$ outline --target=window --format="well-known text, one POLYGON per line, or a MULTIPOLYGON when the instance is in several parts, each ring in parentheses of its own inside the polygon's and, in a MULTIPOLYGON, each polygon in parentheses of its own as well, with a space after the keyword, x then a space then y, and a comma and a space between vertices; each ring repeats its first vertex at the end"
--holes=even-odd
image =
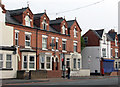
POLYGON ((30 22, 30 17, 27 15, 25 18, 25 24, 26 26, 30 26, 31 25, 30 22))
POLYGON ((27 69, 27 56, 24 56, 23 59, 23 68, 26 69, 27 69))
POLYGON ((50 65, 51 59, 50 57, 46 57, 46 68, 49 69, 50 69, 50 65))
POLYGON ((45 68, 44 64, 45 62, 45 58, 43 57, 41 57, 41 69, 44 69, 45 68))
POLYGON ((58 70, 58 58, 56 58, 56 70, 58 70))
POLYGON ((31 35, 30 34, 26 34, 25 37, 25 46, 30 46, 31 42, 30 44, 31 40, 30 42, 31 38, 31 35))
POLYGON ((66 41, 62 41, 62 50, 66 50, 66 41))
POLYGON ((43 37, 42 40, 42 47, 43 49, 47 49, 47 38, 43 37))
POLYGON ((105 45, 105 36, 103 36, 104 43, 105 45))
POLYGON ((47 28, 46 24, 46 20, 44 20, 43 23, 43 29, 46 30, 47 28))
POLYGON ((83 37, 85 44, 89 43, 88 42, 88 37, 83 37))
POLYGON ((119 63, 119 69, 120 67, 120 61, 119 63))
POLYGON ((104 48, 103 47, 102 52, 103 57, 106 57, 106 48, 104 48))
POLYGON ((56 51, 58 48, 58 39, 56 39, 56 51))
POLYGON ((15 45, 19 46, 18 45, 18 32, 15 32, 15 45))
POLYGON ((78 67, 80 70, 80 59, 78 59, 78 67))
POLYGON ((74 57, 73 61, 74 67, 72 68, 76 68, 76 59, 74 57))
POLYGON ((118 49, 115 49, 115 58, 118 58, 118 49))
POLYGON ((111 57, 113 57, 112 52, 112 48, 111 51, 111 57))
POLYGON ((4 55, 0 54, 0 68, 3 68, 3 56, 4 55))
POLYGON ((54 38, 52 38, 52 49, 54 49, 54 38))
POLYGON ((77 52, 77 43, 74 43, 74 52, 77 52))
POLYGON ((66 34, 66 31, 65 24, 62 28, 62 34, 66 34))
POLYGON ((115 46, 117 46, 117 39, 115 39, 115 46))
POLYGON ((30 56, 29 61, 29 68, 34 68, 35 67, 35 63, 34 56, 30 56))
POLYGON ((74 37, 77 37, 77 31, 75 27, 74 32, 74 37))
POLYGON ((117 62, 115 62, 115 66, 116 70, 118 67, 117 66, 117 62))
POLYGON ((69 66, 70 68, 70 60, 71 59, 67 58, 66 63, 66 67, 68 67, 69 66))
POLYGON ((7 55, 6 58, 6 68, 12 68, 12 56, 11 55, 7 55))

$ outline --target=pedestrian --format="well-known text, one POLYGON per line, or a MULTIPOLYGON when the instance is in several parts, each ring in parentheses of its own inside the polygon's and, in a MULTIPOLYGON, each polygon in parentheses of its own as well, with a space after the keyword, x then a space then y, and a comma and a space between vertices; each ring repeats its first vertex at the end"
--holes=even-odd
POLYGON ((68 79, 70 79, 70 67, 68 65, 68 79))

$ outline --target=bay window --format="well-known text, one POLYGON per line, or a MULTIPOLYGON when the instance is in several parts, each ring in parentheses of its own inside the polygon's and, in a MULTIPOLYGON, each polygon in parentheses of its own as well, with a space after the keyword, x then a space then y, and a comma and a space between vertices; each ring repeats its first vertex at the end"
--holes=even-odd
POLYGON ((7 54, 6 57, 6 68, 12 68, 12 55, 7 54))
POLYGON ((34 56, 30 56, 29 59, 29 68, 35 68, 35 61, 34 56))
POLYGON ((51 59, 50 57, 46 57, 46 68, 49 69, 50 69, 51 59))
POLYGON ((27 69, 27 56, 24 56, 23 59, 23 68, 26 69, 27 69))
POLYGON ((106 57, 106 48, 104 48, 103 47, 102 52, 103 57, 106 57))
POLYGON ((76 69, 76 58, 74 58, 73 61, 73 68, 76 69))
POLYGON ((3 68, 3 54, 0 54, 0 68, 3 68))
POLYGON ((78 59, 78 67, 80 70, 80 59, 78 59))

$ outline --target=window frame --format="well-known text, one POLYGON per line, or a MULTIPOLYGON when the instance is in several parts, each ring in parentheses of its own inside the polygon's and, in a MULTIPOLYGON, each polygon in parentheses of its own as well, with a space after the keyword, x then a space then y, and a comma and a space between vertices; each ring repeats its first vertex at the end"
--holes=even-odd
POLYGON ((75 41, 73 47, 74 45, 74 52, 77 52, 77 43, 75 41))
POLYGON ((76 39, 77 35, 77 30, 75 26, 74 31, 74 36, 76 39))
POLYGON ((34 69, 35 69, 35 56, 30 55, 29 58, 29 69, 34 69), (30 57, 34 57, 34 61, 30 61, 30 57), (30 64, 34 64, 34 67, 32 68, 30 66, 30 64))
POLYGON ((27 26, 31 26, 31 20, 29 15, 26 15, 25 18, 25 25, 27 26))
POLYGON ((0 62, 2 66, 0 68, 3 68, 3 54, 0 54, 0 55, 2 59, 0 59, 0 62))
POLYGON ((102 56, 104 57, 108 56, 106 54, 106 48, 102 48, 102 56))
POLYGON ((79 58, 77 62, 78 62, 78 69, 80 69, 81 64, 80 66, 81 63, 79 58))
POLYGON ((26 47, 30 47, 31 45, 31 34, 25 34, 25 45, 26 47), (29 36, 30 40, 26 40, 26 36, 29 36), (29 43, 30 46, 27 45, 26 42, 29 43))
POLYGON ((12 55, 10 54, 6 54, 6 68, 11 69, 12 67, 12 55), (11 58, 9 61, 7 58, 7 56, 10 56, 11 58), (7 63, 10 63, 11 66, 9 67, 8 68, 7 63))
POLYGON ((62 50, 66 51, 66 41, 62 41, 62 50))
POLYGON ((18 46, 19 44, 18 45, 19 36, 19 32, 15 32, 15 45, 18 46), (17 37, 16 39, 16 35, 17 33, 17 37), (17 45, 16 43, 17 40, 17 45))
POLYGON ((50 56, 46 56, 46 68, 47 70, 51 69, 51 57, 50 56), (47 59, 48 57, 50 61, 47 61, 47 59), (47 66, 49 63, 49 69, 47 66))
POLYGON ((47 50, 48 47, 47 44, 47 37, 42 37, 42 44, 42 48, 43 50, 47 50), (46 42, 43 42, 44 40, 43 39, 46 39, 45 41, 46 41, 46 42), (44 47, 45 44, 45 49, 44 47))
POLYGON ((26 69, 28 68, 28 56, 27 55, 23 55, 23 69, 26 69), (24 63, 27 63, 27 67, 26 68, 24 67, 24 63), (26 61, 24 61, 24 57, 26 56, 26 61))

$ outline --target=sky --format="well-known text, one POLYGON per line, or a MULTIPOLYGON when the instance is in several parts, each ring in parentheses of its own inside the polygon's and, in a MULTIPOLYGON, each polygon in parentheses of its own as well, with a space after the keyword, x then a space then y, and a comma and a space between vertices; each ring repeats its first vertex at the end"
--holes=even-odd
POLYGON ((43 13, 45 9, 47 14, 50 19, 51 20, 56 19, 58 17, 65 17, 66 20, 74 20, 76 16, 76 18, 82 30, 82 35, 90 29, 96 30, 101 29, 105 29, 106 33, 107 32, 111 29, 115 29, 115 31, 118 31, 118 3, 120 0, 2 0, 2 2, 5 6, 6 9, 9 10, 19 9, 23 7, 27 7, 27 1, 29 4, 29 6, 33 14, 39 13, 43 13), (101 2, 96 4, 92 4, 97 2, 101 2), (56 13, 60 13, 58 14, 56 16, 56 13), (76 9, 78 10, 73 10, 76 9), (83 7, 85 8, 82 8, 83 7), (71 10, 73 11, 70 11, 71 10))

